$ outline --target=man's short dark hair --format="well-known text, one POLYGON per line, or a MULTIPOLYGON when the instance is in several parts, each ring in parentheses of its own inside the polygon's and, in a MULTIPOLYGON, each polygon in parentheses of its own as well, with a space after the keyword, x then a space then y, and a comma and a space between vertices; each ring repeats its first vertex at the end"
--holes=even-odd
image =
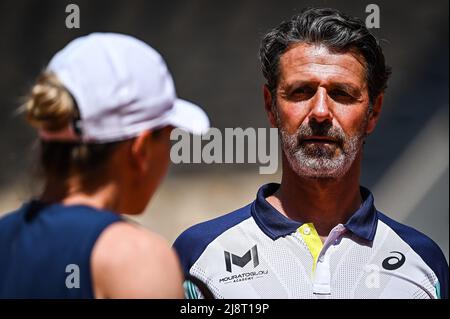
POLYGON ((320 44, 328 48, 332 52, 343 53, 355 50, 365 58, 366 77, 370 102, 372 106, 377 96, 387 88, 387 81, 392 70, 385 63, 384 55, 378 41, 369 31, 361 19, 348 16, 335 9, 325 8, 308 8, 303 10, 289 21, 283 22, 277 27, 271 30, 263 37, 260 49, 260 58, 263 74, 266 79, 268 87, 274 98, 278 83, 279 73, 279 62, 281 55, 287 51, 291 45, 297 43, 320 44))

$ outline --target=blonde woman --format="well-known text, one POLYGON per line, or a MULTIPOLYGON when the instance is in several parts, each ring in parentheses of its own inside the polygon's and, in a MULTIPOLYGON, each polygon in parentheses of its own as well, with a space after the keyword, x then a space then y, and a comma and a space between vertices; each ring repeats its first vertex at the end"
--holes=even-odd
POLYGON ((29 201, 0 220, 0 298, 183 298, 182 276, 177 257, 166 241, 159 236, 123 219, 122 214, 141 214, 166 173, 169 163, 170 133, 173 127, 179 127, 194 133, 201 133, 208 129, 209 123, 207 116, 199 107, 177 98, 172 78, 162 57, 148 45, 130 36, 110 33, 96 33, 74 40, 54 56, 45 71, 40 75, 32 88, 24 108, 27 121, 39 133, 41 148, 40 160, 45 174, 45 187, 40 197, 29 201))

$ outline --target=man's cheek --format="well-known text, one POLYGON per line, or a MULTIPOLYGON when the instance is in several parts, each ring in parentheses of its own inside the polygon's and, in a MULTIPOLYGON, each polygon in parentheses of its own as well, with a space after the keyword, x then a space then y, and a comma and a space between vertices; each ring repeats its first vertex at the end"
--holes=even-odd
POLYGON ((279 128, 283 128, 284 130, 290 134, 292 134, 296 133, 299 128, 303 123, 305 119, 304 115, 300 114, 298 113, 300 112, 295 112, 289 111, 291 112, 283 112, 279 117, 279 128))

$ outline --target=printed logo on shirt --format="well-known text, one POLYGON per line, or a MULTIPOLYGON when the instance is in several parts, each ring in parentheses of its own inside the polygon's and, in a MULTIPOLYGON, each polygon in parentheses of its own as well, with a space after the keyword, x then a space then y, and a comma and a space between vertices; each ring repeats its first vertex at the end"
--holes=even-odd
POLYGON ((255 269, 259 264, 259 260, 258 256, 257 245, 255 245, 242 256, 238 256, 227 251, 224 251, 225 259, 226 270, 229 272, 232 272, 232 264, 233 264, 242 268, 248 264, 252 259, 253 261, 253 265, 255 269))
MULTIPOLYGON (((257 245, 255 245, 244 254, 245 255, 239 256, 231 253, 227 251, 224 251, 225 261, 225 265, 226 271, 232 273, 233 271, 232 265, 243 268, 252 261, 253 263, 253 268, 256 268, 259 264, 259 258, 258 254, 257 245)), ((219 283, 225 283, 238 282, 256 279, 268 274, 268 270, 261 270, 259 271, 255 271, 247 272, 225 277, 219 279, 219 283)))
POLYGON ((388 257, 387 258, 383 260, 382 267, 387 270, 395 270, 399 268, 404 264, 406 259, 404 255, 400 252, 396 251, 391 251, 390 253, 396 255, 388 257))

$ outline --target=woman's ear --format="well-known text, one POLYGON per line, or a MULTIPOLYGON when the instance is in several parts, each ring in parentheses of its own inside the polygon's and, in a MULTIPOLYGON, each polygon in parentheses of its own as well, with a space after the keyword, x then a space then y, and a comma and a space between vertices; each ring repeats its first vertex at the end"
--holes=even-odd
POLYGON ((272 106, 273 100, 272 94, 266 84, 263 88, 264 99, 265 109, 268 116, 269 121, 272 127, 277 127, 277 123, 275 114, 274 114, 272 106))
POLYGON ((133 162, 135 167, 138 169, 140 173, 146 172, 149 168, 150 162, 149 160, 151 151, 151 145, 153 141, 151 131, 145 131, 140 134, 134 139, 132 140, 131 149, 131 158, 133 162))
POLYGON ((368 126, 367 124, 366 133, 367 135, 371 134, 374 130, 378 121, 379 117, 380 116, 383 102, 384 95, 382 92, 376 99, 372 110, 369 115, 368 126))

